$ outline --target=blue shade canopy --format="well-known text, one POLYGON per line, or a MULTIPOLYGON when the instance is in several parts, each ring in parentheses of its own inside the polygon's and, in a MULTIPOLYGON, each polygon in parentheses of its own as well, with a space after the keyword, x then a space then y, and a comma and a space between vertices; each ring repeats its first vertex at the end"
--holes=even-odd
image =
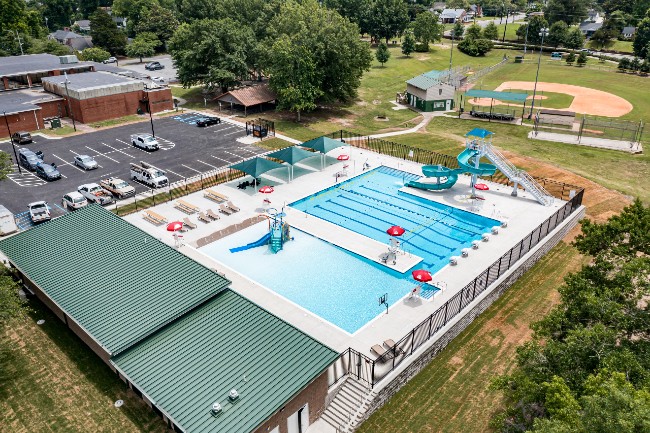
POLYGON ((241 171, 256 178, 262 174, 271 170, 284 167, 283 165, 273 161, 261 157, 257 157, 252 159, 235 164, 229 167, 232 169, 241 171))
POLYGON ((342 146, 345 146, 346 144, 340 141, 332 139, 326 136, 322 136, 300 144, 301 147, 310 148, 321 153, 325 154, 332 150, 342 146))
POLYGON ((284 161, 291 165, 293 165, 302 160, 308 158, 318 155, 317 153, 311 152, 300 148, 295 146, 291 146, 277 151, 270 154, 268 156, 279 160, 284 161))
POLYGON ((474 137, 485 138, 494 134, 494 133, 491 132, 481 128, 475 128, 464 135, 466 136, 464 137, 474 137))
POLYGON ((509 101, 518 102, 522 103, 526 101, 529 95, 526 93, 504 92, 485 90, 472 89, 465 92, 466 96, 470 97, 479 98, 484 98, 497 99, 503 101, 509 101))

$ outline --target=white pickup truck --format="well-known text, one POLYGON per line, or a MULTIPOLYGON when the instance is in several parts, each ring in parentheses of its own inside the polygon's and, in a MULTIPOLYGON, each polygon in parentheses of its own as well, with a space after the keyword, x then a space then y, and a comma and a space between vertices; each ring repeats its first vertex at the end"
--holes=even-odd
POLYGON ((43 201, 36 201, 38 202, 33 202, 28 205, 29 209, 30 218, 34 223, 38 223, 51 220, 51 216, 49 208, 47 202, 43 201))
POLYGON ((112 194, 107 190, 103 188, 97 183, 91 183, 79 186, 77 190, 83 196, 91 203, 96 203, 102 205, 107 205, 113 203, 114 200, 112 194))
POLYGON ((150 151, 159 150, 159 144, 155 137, 150 134, 144 133, 139 133, 131 135, 131 143, 135 146, 144 150, 150 151))
POLYGON ((130 163, 130 174, 131 178, 153 188, 159 188, 167 186, 169 182, 168 178, 165 176, 165 172, 145 162, 141 161, 140 163, 130 163))
POLYGON ((136 191, 135 191, 134 187, 130 186, 127 182, 121 179, 117 178, 108 178, 100 181, 100 186, 104 188, 114 195, 112 196, 122 199, 131 196, 135 195, 136 191))

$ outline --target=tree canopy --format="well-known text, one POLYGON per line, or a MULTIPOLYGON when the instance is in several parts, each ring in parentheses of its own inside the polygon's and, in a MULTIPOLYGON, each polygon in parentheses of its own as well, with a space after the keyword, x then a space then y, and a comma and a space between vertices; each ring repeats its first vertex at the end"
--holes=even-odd
POLYGON ((138 34, 134 40, 126 47, 126 54, 130 57, 138 57, 140 62, 142 62, 144 57, 149 57, 154 55, 156 47, 160 45, 160 42, 156 34, 148 32, 144 32, 138 34))
POLYGON ((633 42, 633 46, 634 54, 639 57, 643 58, 650 57, 650 53, 648 53, 648 48, 650 45, 650 18, 644 18, 639 25, 637 29, 635 38, 633 42))
POLYGON ((126 45, 127 38, 124 32, 120 31, 108 13, 101 9, 97 9, 90 17, 91 32, 90 32, 94 45, 105 49, 112 54, 123 53, 126 45))
POLYGON ((493 422, 504 432, 629 432, 646 431, 650 425, 650 359, 647 355, 650 344, 650 315, 648 309, 650 298, 650 209, 637 200, 620 213, 601 225, 583 219, 581 235, 576 238, 574 245, 581 253, 592 256, 592 262, 566 278, 565 283, 559 290, 561 302, 543 319, 533 325, 535 333, 531 341, 518 349, 515 371, 494 381, 495 387, 504 390, 509 408, 493 422))
POLYGON ((416 41, 428 47, 428 44, 432 42, 440 41, 442 37, 442 32, 443 28, 441 24, 438 23, 438 16, 428 11, 426 11, 417 15, 415 20, 412 24, 413 35, 416 41))
POLYGON ((155 48, 159 49, 163 48, 165 43, 172 37, 174 32, 179 27, 179 22, 176 18, 173 12, 156 4, 147 10, 145 10, 139 22, 135 27, 136 34, 138 34, 146 32, 155 34, 160 44, 155 48))
POLYGON ((544 11, 544 16, 551 24, 557 21, 564 21, 569 25, 581 23, 587 16, 588 9, 591 3, 587 0, 549 0, 546 4, 544 11))
POLYGON ((402 0, 374 0, 372 7, 370 16, 369 31, 372 36, 377 39, 384 39, 387 44, 389 39, 402 34, 408 25, 409 19, 406 3, 402 0))

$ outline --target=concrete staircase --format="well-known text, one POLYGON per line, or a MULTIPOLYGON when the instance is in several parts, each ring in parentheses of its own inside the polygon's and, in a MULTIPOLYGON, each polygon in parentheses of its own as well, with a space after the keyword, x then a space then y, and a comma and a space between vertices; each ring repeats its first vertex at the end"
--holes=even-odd
POLYGON ((368 408, 369 403, 373 400, 376 395, 366 384, 349 376, 339 388, 320 418, 335 429, 339 433, 350 433, 355 430, 360 419, 368 408))
POLYGON ((490 145, 485 145, 484 154, 495 166, 515 184, 515 192, 518 184, 520 185, 529 193, 541 204, 545 206, 549 206, 554 202, 554 198, 533 178, 529 174, 523 170, 518 169, 512 164, 496 149, 490 145))

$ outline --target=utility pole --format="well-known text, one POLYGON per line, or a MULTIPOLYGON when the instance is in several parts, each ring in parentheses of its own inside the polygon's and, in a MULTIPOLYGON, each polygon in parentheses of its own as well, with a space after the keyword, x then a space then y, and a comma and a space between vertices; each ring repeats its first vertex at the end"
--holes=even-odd
POLYGON ((69 81, 67 77, 67 73, 65 72, 64 71, 65 80, 62 84, 66 85, 65 86, 67 103, 68 105, 69 115, 72 120, 73 124, 74 131, 76 132, 76 125, 73 113, 71 107, 68 85, 69 81))
POLYGON ((502 41, 504 44, 505 40, 507 30, 507 27, 509 15, 509 9, 506 9, 506 21, 503 36, 502 41))
POLYGON ((451 33, 452 41, 450 53, 449 70, 449 76, 451 80, 452 62, 453 56, 454 40, 455 32, 453 28, 452 27, 451 33))
POLYGON ((12 147, 19 173, 22 175, 22 171, 20 165, 17 155, 12 136, 6 112, 4 110, 3 113, 7 129, 9 134, 11 147, 12 147))
MULTIPOLYGON (((22 55, 24 55, 23 46, 22 42, 18 33, 17 30, 14 30, 16 37, 18 43, 20 48, 21 54, 22 55)), ((9 30, 6 30, 6 31, 11 33, 13 31, 9 30)))
POLYGON ((534 89, 533 97, 530 110, 529 119, 532 117, 533 111, 535 104, 536 93, 536 89, 538 81, 540 66, 541 62, 541 58, 543 47, 544 38, 548 33, 549 28, 541 28, 540 31, 539 36, 541 36, 541 41, 539 55, 535 82, 534 89))
POLYGON ((526 26, 525 41, 524 48, 524 52, 523 59, 525 59, 525 56, 527 52, 527 41, 529 26, 531 24, 527 23, 526 26))
POLYGON ((148 90, 146 86, 145 87, 146 99, 147 107, 147 111, 148 111, 150 116, 150 120, 152 135, 155 139, 155 135, 153 122, 151 108, 150 104, 149 95, 147 91, 148 90))

